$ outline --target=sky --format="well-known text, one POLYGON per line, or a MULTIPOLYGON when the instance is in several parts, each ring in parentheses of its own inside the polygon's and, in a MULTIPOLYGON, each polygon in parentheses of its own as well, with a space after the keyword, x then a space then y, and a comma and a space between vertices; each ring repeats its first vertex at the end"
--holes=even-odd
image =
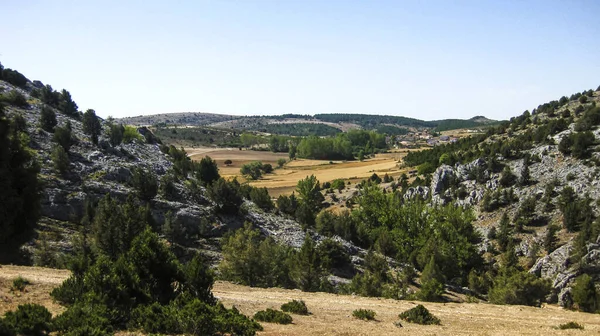
POLYGON ((395 115, 429 120, 472 117, 480 114, 493 119, 507 119, 549 101, 600 85, 600 0, 531 1, 435 1, 268 0, 260 1, 132 1, 0 0, 0 62, 6 67, 16 69, 32 80, 37 79, 58 89, 68 89, 82 112, 91 107, 101 116, 120 117, 172 112, 205 112, 240 115, 355 113, 395 115))

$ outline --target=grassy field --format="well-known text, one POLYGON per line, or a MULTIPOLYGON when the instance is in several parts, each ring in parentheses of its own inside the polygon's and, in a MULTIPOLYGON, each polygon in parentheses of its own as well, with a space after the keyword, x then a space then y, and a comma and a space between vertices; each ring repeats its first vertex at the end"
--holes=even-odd
MULTIPOLYGON (((581 313, 565 310, 553 305, 548 305, 541 308, 522 306, 501 306, 482 303, 422 303, 443 322, 440 326, 422 326, 401 321, 403 328, 396 327, 393 323, 398 320, 398 314, 419 304, 421 302, 347 296, 323 293, 307 293, 295 290, 251 288, 220 281, 216 281, 213 292, 228 308, 234 305, 243 313, 250 316, 256 312, 268 308, 279 309, 280 305, 294 299, 301 299, 305 301, 311 314, 307 316, 293 315, 293 325, 280 325, 269 323, 262 323, 265 330, 258 335, 391 335, 399 334, 416 335, 546 335, 550 334, 567 335, 590 335, 600 333, 600 318, 598 314, 581 313), (367 322, 352 318, 352 311, 361 308, 376 311, 376 320, 367 322), (570 321, 578 322, 586 328, 582 331, 576 330, 558 330, 554 327, 570 321)), ((60 313, 64 309, 52 301, 48 292, 68 276, 68 271, 31 267, 24 267, 7 265, 0 268, 0 315, 20 304, 29 303, 38 303, 46 305, 53 314, 60 313), (27 287, 23 293, 10 291, 11 280, 20 275, 31 280, 32 284, 27 287)))
MULTIPOLYGON (((251 185, 258 187, 266 187, 273 198, 283 194, 290 194, 295 188, 298 181, 314 173, 321 183, 340 178, 356 182, 370 177, 374 172, 381 176, 387 174, 396 177, 407 170, 399 168, 398 161, 407 154, 405 150, 395 152, 378 154, 373 158, 362 161, 335 161, 298 159, 287 163, 283 168, 277 169, 271 174, 265 175, 259 180, 250 182, 251 185)), ((198 160, 207 155, 217 161, 221 175, 227 178, 236 176, 242 181, 239 171, 243 164, 253 161, 261 161, 277 167, 277 160, 281 158, 288 159, 287 153, 275 153, 264 151, 256 151, 233 149, 201 148, 185 148, 192 160, 198 160), (234 163, 227 167, 223 162, 228 159, 234 163)))

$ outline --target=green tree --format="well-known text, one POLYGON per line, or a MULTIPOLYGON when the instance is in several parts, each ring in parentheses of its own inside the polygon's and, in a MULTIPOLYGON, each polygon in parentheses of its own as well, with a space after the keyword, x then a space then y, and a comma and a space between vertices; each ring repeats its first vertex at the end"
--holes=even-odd
POLYGON ((549 254, 553 252, 556 248, 557 243, 558 239, 556 235, 559 229, 556 225, 548 225, 544 241, 544 247, 547 253, 549 254))
POLYGON ((583 274, 577 278, 575 284, 573 288, 573 299, 574 303, 576 303, 579 310, 592 313, 597 312, 600 308, 600 298, 598 293, 594 282, 591 276, 587 274, 583 274))
POLYGON ((502 216, 499 224, 499 228, 497 236, 497 240, 501 251, 506 251, 509 244, 512 239, 512 231, 510 225, 510 221, 507 213, 505 211, 502 216))
POLYGON ((210 184, 220 178, 219 171, 216 161, 212 160, 209 156, 204 156, 199 163, 196 173, 197 178, 202 181, 206 184, 210 184))
POLYGON ((270 211, 275 207, 268 192, 267 188, 253 188, 250 192, 250 200, 256 204, 257 206, 266 211, 270 211))
POLYGON ((277 164, 279 168, 282 168, 285 164, 287 161, 287 160, 283 158, 279 158, 281 159, 278 159, 277 164))
POLYGON ((262 167, 263 167, 262 162, 258 161, 255 161, 250 163, 242 165, 241 170, 240 168, 240 173, 250 179, 254 180, 259 179, 262 175, 263 172, 262 167))
POLYGON ((418 298, 424 301, 439 301, 442 297, 444 290, 443 283, 444 285, 444 277, 437 265, 435 258, 436 257, 432 255, 428 263, 424 269, 421 276, 421 289, 418 294, 418 298))
POLYGON ((98 144, 98 138, 101 133, 101 126, 100 122, 93 109, 88 109, 83 115, 83 132, 89 135, 91 139, 93 144, 98 144))
MULTIPOLYGON (((28 231, 34 226, 38 219, 40 206, 39 199, 39 187, 37 175, 39 168, 33 154, 27 147, 29 140, 27 136, 12 125, 6 117, 2 106, 0 104, 0 243, 4 243, 13 240, 17 236, 28 231)), ((8 244, 0 244, 1 247, 8 247, 8 244)), ((0 251, 5 250, 0 247, 0 251)))
POLYGON ((112 122, 109 126, 109 139, 110 143, 113 147, 117 146, 123 142, 123 138, 125 130, 125 127, 121 124, 112 124, 112 122))
POLYGON ((71 96, 69 92, 67 90, 63 89, 60 94, 59 99, 58 105, 58 109, 68 116, 75 117, 78 115, 78 108, 77 104, 73 101, 71 96))
POLYGON ((64 127, 56 127, 54 131, 53 137, 53 141, 63 148, 65 152, 69 151, 71 146, 73 143, 72 132, 70 127, 66 126, 64 127))
POLYGON ((54 129, 57 124, 56 114, 55 113, 51 108, 44 106, 41 108, 40 117, 40 127, 44 130, 48 132, 54 132, 54 129))
POLYGON ((55 146, 52 152, 51 157, 53 164, 54 168, 62 174, 64 174, 68 171, 70 162, 69 158, 67 153, 62 146, 56 145, 58 146, 55 146))
POLYGON ((496 304, 517 304, 535 306, 539 306, 549 292, 551 286, 548 280, 538 278, 533 274, 523 271, 517 271, 508 269, 504 269, 494 278, 494 282, 488 296, 490 302, 496 304))
POLYGON ((509 166, 505 166, 504 170, 502 172, 499 182, 502 186, 506 188, 512 186, 517 181, 516 177, 512 172, 509 166))
POLYGON ((323 272, 320 264, 318 252, 317 251, 313 239, 307 233, 302 247, 294 259, 291 276, 298 287, 304 291, 318 291, 321 287, 323 272))
POLYGON ((158 182, 156 176, 151 170, 139 167, 133 168, 132 175, 131 184, 135 190, 138 197, 145 201, 149 201, 153 199, 157 194, 158 190, 158 182))
POLYGON ((40 94, 41 94, 40 98, 43 103, 55 108, 58 108, 59 100, 59 93, 53 90, 52 86, 48 84, 41 88, 40 94))
POLYGON ((237 213, 241 204, 243 200, 239 188, 239 184, 236 180, 232 181, 227 181, 222 178, 220 178, 208 187, 208 191, 209 197, 216 203, 219 210, 224 213, 229 212, 237 213))

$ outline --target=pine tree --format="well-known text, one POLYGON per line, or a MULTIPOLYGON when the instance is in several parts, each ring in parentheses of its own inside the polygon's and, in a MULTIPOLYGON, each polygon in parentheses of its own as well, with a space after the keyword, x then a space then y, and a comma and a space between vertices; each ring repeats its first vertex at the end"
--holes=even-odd
POLYGON ((294 265, 292 271, 292 277, 298 287, 304 291, 318 291, 321 287, 321 278, 323 274, 320 264, 317 251, 313 239, 307 233, 303 245, 297 254, 294 259, 294 265))
POLYGON ((598 311, 600 308, 599 295, 596 289, 595 283, 591 277, 587 274, 583 274, 577 278, 575 286, 573 288, 573 300, 577 305, 580 310, 593 313, 598 311))
POLYGON ((48 132, 54 132, 54 129, 57 124, 56 114, 55 113, 51 108, 44 106, 41 108, 40 117, 40 127, 44 130, 48 132))
POLYGON ((510 223, 509 218, 507 212, 504 212, 501 219, 499 224, 499 228, 497 236, 497 240, 501 251, 505 251, 509 243, 512 239, 512 231, 510 227, 510 223))
POLYGON ((53 150, 51 156, 52 161, 55 169, 61 174, 64 174, 68 171, 70 162, 69 158, 67 153, 62 146, 56 145, 53 150))
POLYGON ((547 253, 549 254, 553 252, 556 248, 556 246, 558 239, 556 235, 559 229, 557 226, 553 225, 548 225, 544 241, 544 247, 547 253))
POLYGON ((435 256, 432 255, 428 263, 424 269, 421 275, 421 289, 418 294, 418 298, 425 301, 439 301, 443 295, 444 289, 443 285, 445 280, 443 275, 437 265, 435 256))
POLYGON ((200 160, 196 174, 197 178, 206 184, 210 184, 219 179, 220 178, 219 171, 216 161, 212 160, 209 156, 206 156, 200 160))
POLYGON ((77 104, 73 101, 71 96, 69 92, 66 90, 64 88, 60 94, 60 96, 58 105, 58 109, 64 113, 66 115, 71 117, 75 117, 77 116, 78 108, 77 104))
POLYGON ((83 133, 90 135, 93 144, 98 144, 98 138, 101 133, 101 126, 100 122, 93 109, 88 109, 83 116, 83 133))

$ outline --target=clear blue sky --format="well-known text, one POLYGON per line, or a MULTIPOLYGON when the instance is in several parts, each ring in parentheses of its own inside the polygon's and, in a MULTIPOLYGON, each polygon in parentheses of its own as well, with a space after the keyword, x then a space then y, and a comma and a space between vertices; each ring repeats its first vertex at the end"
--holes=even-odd
POLYGON ((399 1, 320 1, 300 0, 256 1, 29 1, 0 2, 1 21, 0 62, 23 73, 31 79, 39 79, 57 89, 68 88, 82 111, 93 107, 99 115, 119 117, 168 112, 196 111, 242 115, 294 113, 359 113, 400 115, 423 119, 464 118, 480 115, 498 119, 511 117, 544 102, 600 85, 600 1, 399 1))

